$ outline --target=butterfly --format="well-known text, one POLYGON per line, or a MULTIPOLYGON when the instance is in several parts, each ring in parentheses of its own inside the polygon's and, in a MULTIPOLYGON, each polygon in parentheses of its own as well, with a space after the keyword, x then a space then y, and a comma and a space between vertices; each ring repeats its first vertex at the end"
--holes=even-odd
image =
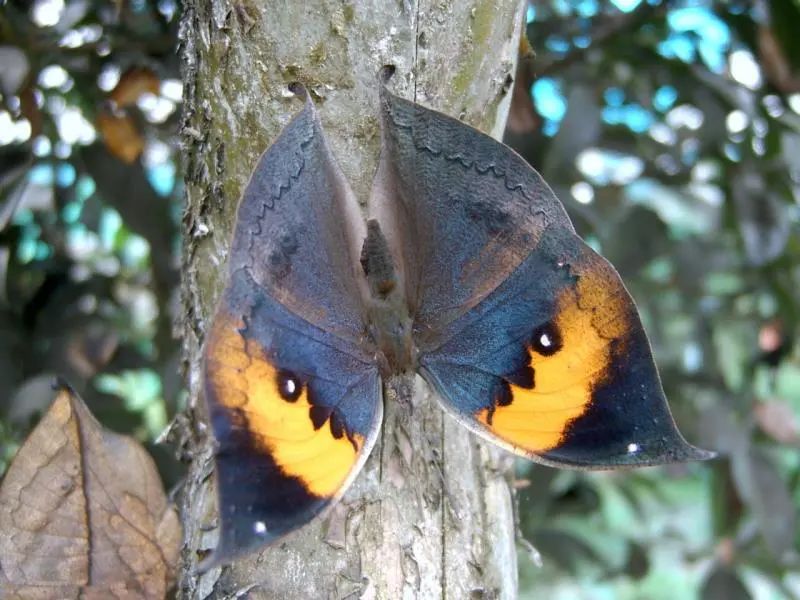
POLYGON ((222 562, 272 542, 307 523, 343 495, 373 448, 382 421, 382 381, 396 373, 417 372, 437 393, 443 408, 465 427, 515 453, 546 465, 577 468, 636 466, 709 458, 711 454, 687 444, 673 422, 637 309, 614 268, 578 237, 562 205, 540 175, 510 148, 459 121, 392 94, 385 86, 393 70, 386 68, 380 92, 381 154, 370 198, 371 218, 365 222, 353 193, 329 149, 314 105, 300 85, 291 89, 306 100, 304 106, 259 159, 241 199, 230 249, 228 279, 204 345, 204 393, 217 446, 216 465, 221 527, 220 540, 211 561, 222 562))

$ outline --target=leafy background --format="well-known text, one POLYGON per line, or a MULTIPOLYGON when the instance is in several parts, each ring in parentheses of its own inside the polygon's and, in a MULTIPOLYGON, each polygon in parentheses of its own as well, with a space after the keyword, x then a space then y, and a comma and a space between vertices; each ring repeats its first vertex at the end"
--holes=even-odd
MULTIPOLYGON (((691 440, 722 454, 716 462, 622 473, 574 473, 518 463, 521 597, 533 598, 800 598, 798 511, 800 504, 800 360, 796 343, 800 266, 800 1, 710 2, 551 0, 532 3, 527 12, 527 29, 506 140, 543 173, 567 207, 580 233, 617 266, 638 301, 676 417, 691 440)), ((0 471, 4 468, 53 395, 49 383, 56 374, 67 377, 106 426, 136 435, 154 453, 167 486, 175 486, 182 470, 172 451, 154 442, 186 400, 180 378, 179 345, 171 333, 177 286, 182 189, 177 131, 181 92, 176 51, 179 7, 175 0, 0 2, 0 471)))

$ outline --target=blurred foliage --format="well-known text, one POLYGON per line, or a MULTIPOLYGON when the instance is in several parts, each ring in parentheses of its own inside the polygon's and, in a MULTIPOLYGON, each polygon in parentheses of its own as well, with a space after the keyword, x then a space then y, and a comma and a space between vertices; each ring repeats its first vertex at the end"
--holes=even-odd
POLYGON ((620 473, 572 473, 518 464, 520 533, 540 554, 527 561, 521 548, 521 596, 532 598, 800 598, 798 511, 800 504, 800 353, 797 343, 800 277, 800 61, 800 4, 792 0, 753 2, 640 2, 636 0, 552 0, 532 3, 526 16, 530 55, 521 62, 506 140, 539 169, 566 205, 580 234, 615 264, 637 299, 676 418, 693 442, 721 453, 714 463, 620 473))
MULTIPOLYGON (((179 407, 183 392, 179 369, 179 342, 172 337, 172 311, 176 296, 181 192, 176 175, 178 156, 176 131, 182 90, 176 53, 177 3, 171 0, 137 1, 38 0, 34 2, 0 2, 0 272, 0 472, 52 397, 51 380, 59 374, 72 384, 103 423, 151 444, 179 407)), ((154 450, 163 475, 173 483, 180 473, 168 450, 154 450)))
MULTIPOLYGON (((800 498, 800 351, 797 344, 800 275, 800 5, 796 0, 663 2, 658 0, 541 0, 527 9, 528 39, 515 86, 507 140, 544 174, 568 209, 580 233, 617 266, 638 301, 677 420, 695 443, 721 452, 714 463, 611 473, 576 473, 518 464, 521 596, 531 598, 800 598, 797 513, 800 498)), ((175 50, 178 6, 175 0, 47 0, 0 2, 0 472, 52 396, 49 382, 54 374, 66 375, 104 424, 151 443, 182 402, 178 347, 171 328, 176 289, 180 196, 176 131, 181 92, 175 50)), ((166 451, 151 447, 168 482, 175 482, 179 472, 166 451)))

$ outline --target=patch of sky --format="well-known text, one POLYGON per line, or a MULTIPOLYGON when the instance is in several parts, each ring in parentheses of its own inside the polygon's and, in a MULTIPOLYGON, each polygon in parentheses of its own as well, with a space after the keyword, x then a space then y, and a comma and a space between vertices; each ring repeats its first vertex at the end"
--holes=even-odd
POLYGON ((570 189, 572 195, 575 200, 581 204, 591 204, 594 199, 594 188, 588 182, 580 181, 574 184, 570 189))
POLYGON ((69 254, 75 261, 83 261, 87 260, 96 253, 99 245, 98 237, 94 232, 90 231, 81 223, 76 223, 66 231, 66 247, 69 254))
POLYGON ((701 370, 703 363, 703 351, 700 345, 695 342, 690 342, 684 346, 682 356, 683 369, 687 372, 693 373, 701 370))
POLYGON ((172 0, 160 0, 158 3, 158 8, 159 12, 167 18, 167 20, 171 20, 176 12, 177 8, 176 2, 172 0))
POLYGON ((84 175, 79 178, 75 188, 75 197, 76 201, 83 202, 96 192, 96 185, 93 179, 88 176, 84 175))
POLYGON ((788 96, 787 101, 790 107, 795 114, 800 114, 800 93, 796 93, 788 96))
POLYGON ((660 112, 665 112, 672 108, 678 97, 678 92, 674 87, 667 85, 658 88, 653 96, 653 107, 660 112))
POLYGON ((38 157, 42 157, 46 156, 50 154, 52 150, 52 146, 51 141, 47 137, 43 135, 39 135, 33 140, 32 145, 32 150, 34 155, 38 157))
POLYGON ((693 131, 698 130, 702 125, 705 119, 704 113, 698 108, 690 104, 682 104, 670 110, 665 117, 667 124, 676 129, 683 127, 693 131))
POLYGON ((641 0, 611 0, 611 2, 616 8, 625 13, 630 12, 634 10, 641 4, 641 0))
POLYGON ((668 23, 673 30, 680 32, 693 31, 706 40, 721 47, 727 47, 730 43, 731 37, 729 27, 707 7, 699 6, 688 6, 682 8, 678 8, 670 11, 667 16, 668 23))
POLYGON ((582 35, 573 37, 572 42, 575 47, 582 49, 588 48, 591 43, 591 37, 588 35, 582 35))
POLYGON ((72 224, 77 223, 82 212, 83 207, 80 202, 73 201, 65 204, 62 210, 61 215, 64 222, 68 224, 72 224))
POLYGON ((11 115, 6 111, 0 111, 0 145, 7 145, 16 142, 25 142, 30 138, 32 129, 30 123, 27 119, 23 118, 16 120, 12 119, 11 115))
POLYGON ((65 69, 59 65, 48 65, 39 72, 38 81, 41 86, 47 89, 62 87, 69 79, 69 75, 65 69))
POLYGON ((597 0, 578 0, 575 4, 575 10, 580 17, 589 18, 593 17, 597 14, 599 10, 599 6, 597 0))
POLYGON ((36 253, 37 240, 30 237, 22 237, 17 244, 17 248, 16 257, 20 264, 25 264, 29 263, 34 260, 36 253))
POLYGON ((527 23, 531 23, 535 21, 536 17, 536 9, 534 5, 529 4, 526 11, 526 21, 527 23))
POLYGON ((741 159, 741 152, 740 148, 736 144, 728 142, 724 145, 723 150, 725 156, 730 160, 734 162, 739 162, 741 159))
POLYGON ((705 38, 701 38, 696 45, 701 58, 706 65, 712 72, 721 73, 724 71, 726 65, 725 52, 721 47, 705 38))
POLYGON ((693 42, 689 36, 684 34, 671 33, 666 39, 658 43, 657 49, 658 53, 667 58, 676 58, 686 63, 693 62, 695 57, 695 47, 693 42))
POLYGON ((34 259, 38 261, 45 260, 49 258, 53 255, 53 250, 51 246, 42 240, 38 240, 36 244, 36 249, 34 259))
POLYGON ((561 16, 569 16, 572 12, 572 4, 567 0, 554 0, 552 3, 552 7, 555 12, 561 16))
POLYGON ((717 16, 708 6, 686 6, 668 11, 667 21, 672 33, 666 39, 658 44, 658 52, 668 58, 677 58, 685 62, 692 62, 697 54, 710 70, 717 73, 723 72, 726 64, 726 54, 731 42, 731 33, 728 25, 717 16))
POLYGON ((102 246, 107 251, 112 251, 114 247, 117 236, 122 226, 122 218, 116 210, 105 207, 101 214, 98 227, 98 232, 102 246))
POLYGON ((681 159, 684 164, 688 166, 695 164, 699 155, 699 141, 695 138, 690 138, 683 141, 681 145, 681 159))
POLYGON ((549 119, 545 119, 542 125, 542 134, 548 137, 552 137, 556 135, 560 128, 560 121, 557 121, 549 119))
POLYGON ((107 63, 102 69, 97 79, 97 84, 100 89, 104 91, 109 92, 115 88, 119 81, 121 76, 121 69, 118 65, 111 63, 107 63))
POLYGON ((31 168, 28 174, 28 178, 31 184, 42 186, 50 186, 54 183, 55 176, 53 167, 49 164, 38 164, 31 168))
POLYGON ((567 109, 567 101, 560 88, 559 84, 553 78, 545 77, 537 80, 533 85, 531 89, 533 100, 538 113, 544 118, 558 123, 563 119, 567 109))
POLYGON ((576 165, 580 172, 591 182, 597 185, 606 185, 610 184, 625 185, 637 179, 643 173, 644 163, 640 158, 614 151, 593 147, 582 151, 576 158, 576 165))
POLYGON ((622 106, 625 100, 625 91, 618 87, 610 87, 605 90, 603 95, 605 101, 608 106, 613 107, 618 107, 622 106))
POLYGON ((171 161, 167 161, 146 170, 147 178, 151 185, 158 194, 165 197, 170 195, 174 189, 176 178, 176 167, 171 161))
POLYGON ((83 175, 76 180, 73 196, 73 200, 65 204, 61 212, 61 216, 64 222, 73 226, 77 225, 81 215, 85 201, 95 192, 96 186, 94 181, 90 176, 83 175))
POLYGON ((731 53, 729 67, 732 78, 749 89, 758 89, 762 84, 762 78, 759 65, 752 53, 742 48, 731 53))
POLYGON ((32 211, 28 208, 24 208, 19 210, 15 213, 12 221, 15 225, 19 226, 23 226, 30 225, 34 223, 34 216, 32 211))
POLYGON ((17 247, 17 260, 22 264, 26 264, 36 260, 43 260, 52 256, 52 248, 40 238, 41 234, 41 228, 33 219, 33 214, 29 209, 18 213, 15 217, 14 222, 20 226, 20 237, 17 247), (27 213, 20 219, 19 217, 20 213, 27 213))
POLYGON ((603 121, 613 125, 622 125, 628 127, 632 132, 641 133, 648 131, 655 120, 651 112, 638 104, 630 104, 619 106, 609 106, 604 108, 602 112, 603 121))
POLYGON ((545 44, 546 48, 550 51, 554 53, 560 54, 564 54, 569 51, 571 46, 568 40, 560 36, 551 35, 547 37, 545 44))
POLYGON ((76 171, 73 165, 69 163, 61 163, 56 167, 55 174, 55 180, 57 185, 63 188, 70 187, 76 181, 76 171))
POLYGON ((143 238, 135 234, 130 234, 126 240, 122 248, 121 256, 123 264, 129 267, 133 267, 143 263, 149 257, 150 249, 148 242, 143 238))
POLYGON ((87 145, 92 143, 96 138, 96 133, 94 127, 84 116, 78 108, 70 106, 65 108, 58 116, 56 120, 57 127, 61 140, 70 145, 77 144, 87 145))
POLYGON ((39 0, 32 5, 31 16, 34 23, 40 27, 52 27, 58 23, 64 10, 64 0, 39 0))

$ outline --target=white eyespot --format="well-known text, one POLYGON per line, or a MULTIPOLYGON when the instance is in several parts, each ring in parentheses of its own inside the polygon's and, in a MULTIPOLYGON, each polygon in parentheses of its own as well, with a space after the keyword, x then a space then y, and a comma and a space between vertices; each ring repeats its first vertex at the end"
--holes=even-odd
POLYGON ((254 532, 258 535, 262 535, 266 534, 267 529, 265 523, 261 521, 258 521, 254 522, 253 527, 254 532))
POLYGON ((286 393, 289 395, 293 395, 296 390, 296 384, 295 379, 287 378, 284 383, 286 393))
POLYGON ((629 443, 627 447, 627 451, 629 454, 633 454, 639 451, 639 445, 635 443, 629 443))
POLYGON ((547 348, 551 347, 552 345, 552 340, 548 334, 546 333, 542 333, 539 339, 539 342, 542 347, 547 348))

